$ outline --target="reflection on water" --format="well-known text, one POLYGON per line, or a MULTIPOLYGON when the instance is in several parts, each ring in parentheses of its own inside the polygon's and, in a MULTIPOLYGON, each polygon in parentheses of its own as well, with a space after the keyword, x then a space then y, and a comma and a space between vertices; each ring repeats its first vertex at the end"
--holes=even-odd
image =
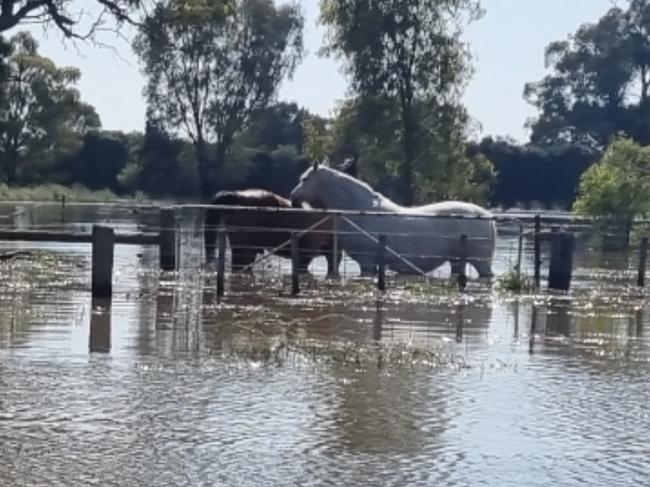
MULTIPOLYGON (((304 293, 296 299, 289 295, 289 282, 281 269, 261 266, 256 275, 232 278, 226 300, 216 302, 214 273, 203 269, 198 218, 188 215, 183 231, 180 273, 159 276, 156 249, 116 246, 113 302, 91 300, 89 293, 90 249, 83 245, 1 244, 3 249, 22 248, 26 252, 0 261, 0 393, 0 485, 60 486, 91 485, 489 485, 643 485, 650 472, 646 460, 650 444, 649 401, 650 343, 645 333, 647 294, 626 288, 633 280, 633 258, 611 255, 602 268, 602 257, 584 241, 576 258, 577 289, 570 295, 504 296, 474 282, 463 295, 442 286, 422 291, 391 279, 389 295, 379 300, 372 284, 351 278, 344 286, 318 278, 304 283, 304 293)), ((29 207, 12 218, 15 226, 58 226, 87 231, 94 220, 103 220, 125 231, 156 229, 155 214, 112 209, 69 209, 62 224, 59 209, 29 207)), ((516 254, 515 236, 500 239, 497 272, 503 271, 516 254)), ((526 270, 532 265, 532 249, 526 246, 526 270)))

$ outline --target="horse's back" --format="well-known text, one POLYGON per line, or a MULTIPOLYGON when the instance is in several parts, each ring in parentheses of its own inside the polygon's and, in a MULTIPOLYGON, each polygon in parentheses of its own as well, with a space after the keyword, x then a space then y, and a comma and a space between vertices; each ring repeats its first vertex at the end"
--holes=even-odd
POLYGON ((236 191, 221 191, 215 194, 211 201, 211 205, 236 206, 265 207, 282 207, 287 208, 291 207, 291 202, 287 199, 281 196, 266 190, 258 189, 247 189, 236 191))
POLYGON ((467 202, 450 200, 439 202, 417 207, 406 208, 403 214, 416 214, 454 216, 488 218, 492 218, 493 214, 488 210, 476 204, 467 202))

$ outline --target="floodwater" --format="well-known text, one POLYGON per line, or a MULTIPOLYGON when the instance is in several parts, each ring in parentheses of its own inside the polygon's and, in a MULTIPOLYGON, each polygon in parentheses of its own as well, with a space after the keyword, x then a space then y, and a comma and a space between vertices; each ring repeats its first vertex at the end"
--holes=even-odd
MULTIPOLYGON (((389 294, 380 301, 371 282, 354 278, 354 264, 346 263, 344 284, 323 280, 321 262, 314 265, 316 278, 304 283, 301 297, 290 298, 286 267, 267 260, 256 269, 255 276, 231 279, 225 300, 216 303, 213 270, 202 267, 201 233, 196 216, 185 215, 180 241, 181 271, 161 277, 156 248, 116 246, 114 296, 111 306, 90 300, 90 247, 82 244, 0 243, 0 284, 0 486, 108 486, 445 485, 646 485, 650 474, 650 402, 647 294, 634 289, 634 254, 598 252, 587 239, 579 238, 575 289, 568 295, 547 293, 511 295, 473 281, 463 294, 441 279, 433 286, 389 278, 389 294)), ((3 224, 17 228, 63 228, 87 232, 93 222, 106 221, 121 232, 156 230, 154 212, 104 207, 67 208, 64 216, 58 207, 18 206, 2 207, 3 224)), ((516 257, 516 235, 502 228, 497 257, 496 274, 504 273, 516 257)), ((526 239, 524 269, 531 271, 531 243, 526 239)))

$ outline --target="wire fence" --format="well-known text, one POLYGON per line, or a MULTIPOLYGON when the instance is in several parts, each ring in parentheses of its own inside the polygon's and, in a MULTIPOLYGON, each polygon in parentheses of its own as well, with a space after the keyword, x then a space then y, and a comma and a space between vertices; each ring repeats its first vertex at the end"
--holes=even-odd
MULTIPOLYGON (((61 205, 13 202, 0 204, 0 227, 4 229, 47 230, 66 232, 90 231, 94 224, 104 223, 123 233, 175 231, 178 271, 190 262, 204 266, 208 257, 204 239, 207 232, 226 232, 228 266, 227 271, 246 272, 250 270, 279 276, 291 274, 292 235, 298 238, 297 254, 309 263, 306 268, 321 275, 327 271, 322 258, 332 262, 328 267, 339 262, 338 274, 344 277, 354 276, 370 267, 376 273, 380 256, 383 251, 387 272, 407 273, 425 277, 438 274, 439 265, 458 273, 458 265, 481 264, 484 255, 476 256, 472 249, 490 245, 493 237, 462 230, 449 232, 449 226, 491 221, 499 227, 498 233, 514 236, 509 249, 499 248, 508 256, 496 255, 494 259, 509 260, 515 269, 521 270, 525 243, 533 240, 538 233, 567 230, 586 237, 627 238, 620 222, 590 219, 567 214, 539 214, 531 212, 497 212, 491 217, 450 214, 433 216, 414 213, 397 216, 393 213, 314 210, 286 208, 253 208, 245 206, 183 205, 172 206, 177 220, 171 227, 160 224, 161 205, 128 202, 110 203, 80 203, 61 205), (246 253, 253 256, 252 261, 232 270, 233 254, 246 253), (221 223, 205 225, 208 212, 216 212, 224 218, 221 223), (261 223, 249 224, 245 219, 252 214, 261 217, 261 223), (399 226, 398 220, 412 222, 411 227, 399 226), (380 242, 381 235, 386 239, 383 248, 380 242), (298 223, 290 221, 300 216, 298 223)), ((632 227, 640 230, 650 221, 637 220, 632 227)), ((472 275, 481 274, 475 270, 472 275)))

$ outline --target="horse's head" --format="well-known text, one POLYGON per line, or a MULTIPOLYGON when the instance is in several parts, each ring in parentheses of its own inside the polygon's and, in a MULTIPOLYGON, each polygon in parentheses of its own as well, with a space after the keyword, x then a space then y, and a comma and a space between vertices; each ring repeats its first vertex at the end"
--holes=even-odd
POLYGON ((327 160, 322 163, 316 162, 301 175, 299 183, 291 192, 290 197, 293 207, 302 205, 304 202, 321 207, 322 197, 320 187, 323 177, 324 168, 328 167, 327 160))
POLYGON ((369 209, 374 207, 378 198, 382 197, 373 191, 370 186, 343 172, 333 169, 322 163, 315 162, 312 166, 303 173, 298 184, 293 190, 290 197, 292 201, 308 202, 311 206, 324 209, 369 209))

